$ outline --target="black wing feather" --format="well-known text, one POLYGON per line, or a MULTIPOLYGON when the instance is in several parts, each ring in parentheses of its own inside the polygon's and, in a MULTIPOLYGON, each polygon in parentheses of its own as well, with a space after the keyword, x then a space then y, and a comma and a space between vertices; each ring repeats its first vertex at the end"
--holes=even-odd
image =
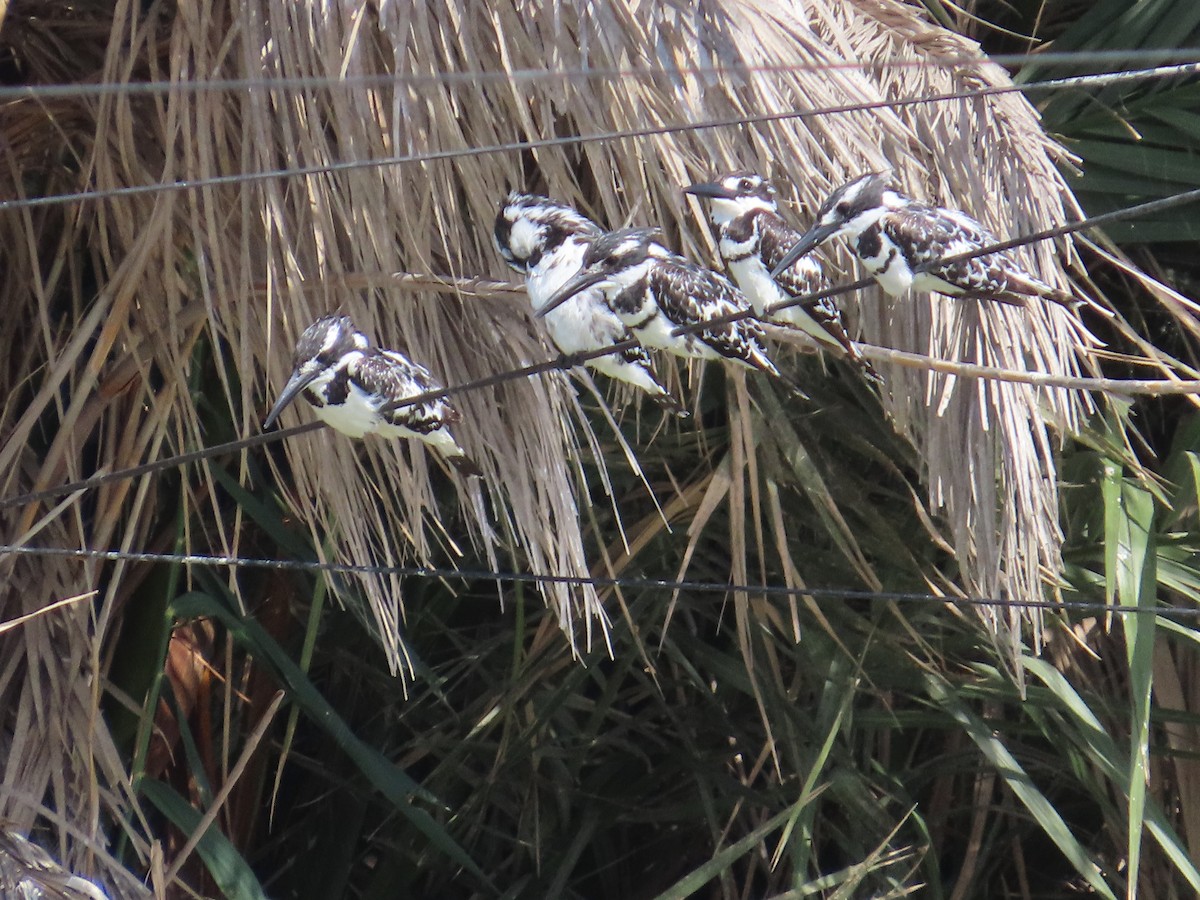
MULTIPOLYGON (((779 217, 769 218, 764 212, 757 216, 760 241, 760 253, 768 271, 773 271, 800 239, 801 234, 790 227, 779 217)), ((792 297, 823 291, 829 287, 830 283, 821 270, 801 264, 808 257, 802 257, 775 279, 782 289, 792 297)))
MULTIPOLYGON (((804 305, 804 312, 841 345, 848 357, 869 379, 881 383, 883 379, 871 364, 860 353, 848 336, 841 311, 831 296, 804 305)), ((791 228, 778 216, 774 222, 760 213, 760 252, 767 271, 773 271, 800 239, 800 233, 791 228)), ((795 297, 822 292, 831 287, 831 282, 820 268, 802 265, 806 257, 802 257, 774 279, 789 296, 795 297)))
MULTIPOLYGON (((649 277, 649 286, 663 315, 677 326, 699 325, 712 319, 743 312, 750 308, 744 297, 730 281, 716 272, 693 265, 681 257, 670 257, 652 268, 649 277)), ((741 360, 755 368, 778 375, 777 371, 765 353, 765 336, 759 323, 754 318, 744 318, 696 331, 695 337, 726 358, 741 360)))
MULTIPOLYGON (((372 348, 357 364, 352 376, 365 391, 379 398, 381 406, 434 390, 442 387, 425 368, 409 360, 398 352, 372 348)), ((427 434, 459 420, 459 414, 445 398, 437 398, 383 413, 390 424, 408 428, 419 433, 427 434)))
MULTIPOLYGON (((1012 305, 1025 305, 1027 297, 1044 297, 1070 306, 1074 300, 1070 295, 1056 290, 1026 270, 1011 249, 933 266, 928 271, 937 277, 961 289, 961 296, 974 299, 988 299, 1012 305)), ((888 219, 885 226, 890 238, 900 244, 915 237, 927 245, 933 258, 952 257, 999 242, 998 238, 981 224, 965 214, 914 203, 888 219)))

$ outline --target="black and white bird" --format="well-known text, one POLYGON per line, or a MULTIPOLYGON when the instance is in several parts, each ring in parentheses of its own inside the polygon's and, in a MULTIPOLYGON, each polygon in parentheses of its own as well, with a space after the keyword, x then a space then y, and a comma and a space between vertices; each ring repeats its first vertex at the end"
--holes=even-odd
POLYGON ((768 315, 767 308, 791 298, 828 290, 830 282, 812 255, 801 255, 774 279, 771 273, 803 236, 779 215, 775 189, 762 175, 741 169, 723 176, 714 181, 689 185, 684 192, 710 200, 710 217, 718 231, 718 249, 734 281, 749 300, 760 320, 801 330, 823 346, 845 354, 869 379, 882 380, 870 363, 863 358, 847 334, 840 310, 831 298, 822 298, 809 306, 793 305, 768 315))
POLYGON ((448 429, 450 425, 460 420, 460 414, 444 397, 390 410, 384 407, 441 387, 424 367, 417 365, 398 352, 375 347, 346 315, 328 315, 317 320, 302 333, 294 353, 292 374, 264 422, 264 429, 269 428, 296 397, 302 394, 314 408, 316 416, 336 430, 356 439, 368 434, 419 439, 436 450, 464 476, 478 476, 483 474, 475 462, 469 458, 448 429))
MULTIPOLYGON (((513 192, 502 202, 493 231, 495 245, 508 266, 525 277, 527 292, 534 310, 542 306, 554 293, 581 271, 586 250, 604 233, 594 222, 572 208, 543 196, 513 192)), ((580 291, 545 317, 546 330, 555 347, 564 354, 601 350, 629 340, 631 333, 607 305, 601 290, 595 288, 580 291)), ((646 348, 636 344, 621 351, 587 360, 585 366, 642 390, 661 407, 679 416, 687 412, 659 381, 646 348)))
POLYGON ((566 283, 535 312, 542 317, 582 291, 598 288, 615 314, 645 346, 657 348, 682 357, 725 360, 783 378, 766 352, 762 327, 750 316, 701 328, 708 320, 752 311, 745 297, 724 276, 695 264, 668 250, 660 241, 657 229, 626 229, 604 235, 590 244, 583 260, 583 271, 566 283), (676 336, 676 328, 693 326, 697 329, 676 336))
POLYGON ((900 193, 892 184, 889 172, 862 175, 836 189, 820 208, 814 225, 772 270, 772 278, 783 274, 791 263, 831 237, 846 234, 853 252, 886 292, 896 297, 909 289, 963 298, 991 300, 1024 307, 1030 298, 1043 298, 1071 308, 1079 303, 1071 294, 1055 289, 1026 270, 1012 250, 986 253, 969 259, 953 260, 955 256, 970 253, 999 242, 985 227, 963 212, 924 204, 900 193))

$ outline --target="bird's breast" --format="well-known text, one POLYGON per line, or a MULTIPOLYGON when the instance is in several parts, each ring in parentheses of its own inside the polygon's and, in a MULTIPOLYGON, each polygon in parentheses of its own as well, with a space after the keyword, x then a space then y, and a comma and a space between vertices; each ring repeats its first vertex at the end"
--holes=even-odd
POLYGON ((726 229, 722 234, 718 246, 721 257, 731 265, 736 261, 758 256, 760 239, 757 234, 752 231, 743 239, 738 240, 740 236, 726 229))
POLYGON ((546 329, 552 341, 562 353, 571 353, 598 349, 625 339, 625 326, 608 306, 600 289, 589 289, 565 302, 544 317, 546 329))
POLYGON ((527 292, 532 305, 536 309, 542 305, 581 270, 585 248, 569 241, 555 250, 545 253, 537 265, 530 269, 526 282, 527 292))
POLYGON ((755 255, 729 264, 729 268, 732 278, 751 304, 756 315, 763 316, 765 309, 769 306, 787 299, 787 295, 771 277, 760 256, 755 255))
POLYGON ((698 334, 692 333, 677 336, 672 333, 677 325, 656 309, 647 316, 636 322, 631 319, 627 324, 644 346, 665 350, 675 355, 712 359, 721 358, 718 354, 704 342, 698 334))
POLYGON ((364 390, 351 379, 346 394, 335 402, 333 396, 322 405, 315 405, 315 412, 319 418, 331 427, 353 438, 361 438, 366 434, 376 432, 384 422, 378 410, 382 402, 379 397, 364 390))
POLYGON ((607 302, 610 308, 625 325, 642 320, 651 314, 657 312, 657 304, 646 279, 641 279, 625 287, 608 291, 607 302))

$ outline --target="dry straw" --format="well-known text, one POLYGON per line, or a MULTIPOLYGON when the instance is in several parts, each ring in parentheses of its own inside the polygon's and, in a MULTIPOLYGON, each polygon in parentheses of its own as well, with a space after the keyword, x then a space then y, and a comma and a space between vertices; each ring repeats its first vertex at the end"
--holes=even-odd
MULTIPOLYGON (((383 343, 409 349, 447 383, 460 383, 546 357, 522 296, 478 298, 440 289, 429 277, 505 279, 488 234, 498 199, 509 186, 527 184, 582 207, 605 223, 659 223, 702 259, 714 254, 701 211, 678 188, 723 167, 756 167, 776 180, 801 221, 829 189, 857 172, 889 166, 915 196, 956 200, 1003 235, 1035 231, 1078 214, 1054 164, 1061 155, 1020 95, 1003 96, 531 151, 114 198, 101 203, 4 213, 3 337, 13 350, 0 374, 0 494, 11 495, 208 444, 197 392, 250 435, 287 372, 292 340, 319 313, 345 309, 383 343), (190 384, 197 346, 218 354, 216 381, 190 384), (370 279, 372 273, 407 273, 404 286, 370 279)), ((180 4, 168 15, 141 2, 49 2, 40 19, 69 29, 7 21, 5 40, 21 50, 30 83, 222 79, 593 68, 726 66, 892 59, 892 67, 729 75, 686 74, 295 90, 60 97, 11 103, 3 112, 5 196, 100 190, 535 139, 877 100, 1005 83, 998 67, 945 71, 937 61, 977 52, 972 43, 930 25, 919 8, 891 0, 812 0, 804 4, 718 0, 701 5, 606 2, 296 3, 291 0, 180 4)), ((441 510, 458 507, 470 539, 490 561, 507 547, 533 572, 586 577, 580 486, 571 459, 592 452, 563 377, 506 383, 489 395, 462 396, 461 440, 486 471, 485 488, 457 482, 438 497, 425 455, 384 443, 355 444, 325 430, 287 443, 287 502, 338 561, 362 565, 455 560, 459 536, 441 527, 441 510)), ((7 558, 0 573, 0 621, 29 614, 61 598, 100 588, 95 604, 76 604, 1 636, 0 707, 6 709, 0 815, 27 832, 46 798, 71 821, 60 829, 63 865, 74 870, 103 868, 101 820, 132 805, 124 769, 97 710, 115 625, 136 583, 126 566, 72 560, 7 558)), ((1089 411, 1082 393, 886 366, 886 409, 923 458, 932 511, 944 519, 969 594, 1035 600, 1060 567, 1054 443, 1089 411)), ((1089 336, 1060 309, 1022 311, 926 298, 895 304, 869 290, 847 305, 869 343, 965 363, 1077 376, 1089 336)), ((76 501, 4 519, 4 543, 38 528, 41 543, 66 547, 161 548, 169 538, 149 517, 164 482, 148 479, 104 487, 84 513, 76 501)), ((740 532, 754 498, 757 461, 744 403, 731 472, 664 500, 668 517, 699 503, 692 527, 700 532, 718 503, 729 503, 736 581, 747 581, 748 535, 740 532)), ((589 587, 542 586, 571 640, 585 645, 607 634, 597 596, 589 587)), ((189 536, 189 548, 239 554, 242 519, 213 510, 217 481, 206 468, 188 502, 214 530, 189 536)), ((401 584, 382 575, 360 579, 395 667, 403 669, 401 584)), ((1050 280, 1062 282, 1061 260, 1045 245, 1031 259, 1050 280)), ((1002 640, 1017 633, 1016 611, 991 621, 1002 640)), ((644 531, 630 536, 628 554, 650 542, 644 531)), ((133 890, 109 867, 116 895, 133 890)))

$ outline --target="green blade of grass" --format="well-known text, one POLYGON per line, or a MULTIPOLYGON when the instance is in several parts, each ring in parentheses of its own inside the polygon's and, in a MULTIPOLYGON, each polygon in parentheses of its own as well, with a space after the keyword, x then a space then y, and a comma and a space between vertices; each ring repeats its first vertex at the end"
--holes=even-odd
MULTIPOLYGON (((268 900, 257 878, 240 853, 217 828, 209 828, 196 845, 197 852, 214 881, 228 900, 268 900)), ((140 793, 148 800, 168 819, 186 835, 191 835, 200 824, 203 815, 168 785, 153 779, 144 779, 140 785, 140 793)))
MULTIPOLYGON (((691 872, 655 898, 655 900, 685 900, 700 890, 703 886, 726 870, 736 860, 754 849, 766 836, 792 818, 795 814, 794 805, 786 809, 772 817, 736 842, 713 856, 705 863, 691 872)), ((807 798, 802 798, 798 804, 807 803, 807 798)))
MULTIPOLYGON (((1103 494, 1106 510, 1105 545, 1116 549, 1115 554, 1106 553, 1106 562, 1117 566, 1111 582, 1116 582, 1118 603, 1133 609, 1152 609, 1156 600, 1154 529, 1154 499, 1149 493, 1125 478, 1115 466, 1107 466, 1103 494)), ((1130 674, 1131 710, 1127 848, 1129 869, 1127 896, 1132 900, 1136 893, 1140 866, 1142 830, 1145 815, 1149 760, 1149 727, 1155 629, 1153 615, 1130 614, 1121 617, 1126 639, 1127 660, 1130 674)))
POLYGON ((968 709, 947 681, 929 672, 925 678, 928 693, 935 703, 958 723, 1003 778, 1008 786, 1077 871, 1098 894, 1111 900, 1117 899, 1097 866, 1087 855, 1056 808, 1034 784, 1020 764, 989 725, 968 709))
MULTIPOLYGON (((1126 759, 1104 727, 1100 719, 1062 673, 1043 660, 1025 656, 1022 661, 1027 672, 1045 685, 1061 703, 1061 709, 1068 714, 1078 727, 1081 745, 1092 761, 1121 792, 1128 795, 1130 770, 1126 759)), ((1153 837, 1195 892, 1200 896, 1200 871, 1158 804, 1146 802, 1144 813, 1146 826, 1153 837)), ((1200 645, 1200 634, 1163 619, 1159 624, 1166 629, 1177 630, 1200 645)))
POLYGON ((401 815, 430 840, 432 845, 486 884, 490 884, 489 879, 459 844, 429 814, 413 805, 414 798, 435 801, 419 784, 375 749, 358 738, 302 671, 257 623, 239 616, 211 595, 192 593, 176 599, 172 605, 173 615, 183 619, 209 617, 219 620, 239 644, 272 669, 291 697, 312 720, 326 731, 358 767, 374 787, 393 804, 401 815))

